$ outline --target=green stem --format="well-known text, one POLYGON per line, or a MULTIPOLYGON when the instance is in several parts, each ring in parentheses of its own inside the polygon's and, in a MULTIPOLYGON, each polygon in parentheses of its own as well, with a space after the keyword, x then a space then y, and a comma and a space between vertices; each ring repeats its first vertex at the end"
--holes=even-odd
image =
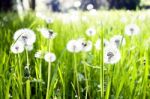
MULTIPOLYGON (((50 85, 50 81, 51 77, 50 79, 51 75, 51 62, 49 62, 48 65, 48 73, 47 84, 47 88, 46 99, 49 99, 49 93, 50 85)), ((51 41, 49 40, 48 44, 49 48, 48 46, 49 53, 50 51, 51 41)))
MULTIPOLYGON (((85 80, 86 88, 86 92, 85 99, 87 99, 88 91, 88 80, 87 79, 89 78, 87 78, 86 65, 84 63, 84 71, 86 82, 85 80)), ((83 61, 85 61, 85 53, 83 53, 83 61)))
MULTIPOLYGON (((30 82, 29 78, 26 82, 26 91, 27 99, 30 99, 31 91, 29 90, 31 90, 30 86, 30 82)), ((27 63, 28 69, 29 67, 29 62, 28 51, 26 50, 27 63)))
POLYGON ((101 92, 100 90, 101 94, 100 92, 101 96, 101 99, 105 98, 104 97, 104 59, 103 58, 104 48, 103 43, 104 45, 103 35, 103 31, 102 33, 101 40, 102 40, 101 44, 102 52, 101 50, 101 54, 100 56, 100 51, 99 54, 99 58, 101 56, 101 61, 99 64, 101 65, 100 76, 100 80, 101 92))
POLYGON ((40 82, 41 80, 39 87, 40 85, 40 91, 41 95, 42 95, 41 91, 42 93, 42 69, 41 62, 41 58, 40 61, 39 72, 40 72, 39 76, 40 82))
MULTIPOLYGON (((74 74, 76 79, 77 87, 78 95, 78 99, 80 99, 80 89, 79 88, 81 87, 79 87, 78 74, 76 61, 76 56, 74 52, 74 74)), ((74 81, 74 83, 75 83, 75 82, 74 81)))

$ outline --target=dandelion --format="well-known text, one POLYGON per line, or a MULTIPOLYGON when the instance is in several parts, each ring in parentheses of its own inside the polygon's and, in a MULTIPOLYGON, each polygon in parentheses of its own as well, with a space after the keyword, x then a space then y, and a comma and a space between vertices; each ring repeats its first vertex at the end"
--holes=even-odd
POLYGON ((78 8, 80 7, 81 3, 80 1, 75 1, 74 4, 75 7, 78 8))
POLYGON ((37 51, 34 56, 36 58, 42 58, 43 54, 43 52, 41 51, 37 51))
POLYGON ((87 6, 87 10, 92 10, 94 8, 93 4, 88 4, 87 6))
POLYGON ((53 30, 48 29, 44 28, 40 28, 39 30, 43 36, 44 37, 48 39, 54 39, 56 37, 57 33, 53 32, 53 30))
MULTIPOLYGON (((101 48, 101 39, 98 39, 95 44, 95 46, 96 50, 100 50, 101 48)), ((109 41, 105 39, 104 40, 104 44, 103 42, 104 47, 108 46, 109 45, 109 41)))
POLYGON ((120 60, 121 56, 119 50, 115 47, 110 45, 104 48, 104 63, 109 64, 114 64, 118 62, 120 60))
POLYGON ((116 35, 114 36, 110 39, 110 43, 116 45, 114 46, 119 47, 121 45, 125 45, 126 42, 124 37, 120 35, 116 35))
POLYGON ((135 24, 130 24, 126 26, 125 29, 125 34, 129 35, 130 36, 139 34, 140 31, 139 27, 135 24))
POLYGON ((70 40, 67 44, 67 49, 69 52, 76 53, 80 52, 82 49, 82 47, 80 41, 76 40, 70 40))
POLYGON ((123 17, 122 16, 120 20, 122 23, 126 23, 127 22, 127 18, 124 16, 123 17))
POLYGON ((45 17, 45 19, 44 19, 47 24, 53 23, 53 19, 49 17, 45 17))
POLYGON ((88 36, 94 36, 96 33, 96 31, 94 27, 92 27, 86 30, 87 37, 88 36))
POLYGON ((11 46, 11 51, 15 54, 22 53, 24 50, 24 46, 21 42, 17 41, 16 43, 11 46))
POLYGON ((45 54, 44 58, 46 62, 54 62, 56 59, 56 57, 54 53, 49 52, 45 54))
POLYGON ((91 51, 92 47, 92 42, 90 41, 85 41, 84 40, 80 41, 81 43, 82 51, 88 52, 91 51))
POLYGON ((29 29, 23 28, 25 29, 20 29, 15 32, 14 37, 15 42, 16 40, 21 42, 25 45, 31 45, 36 41, 36 37, 34 32, 30 29, 29 29))

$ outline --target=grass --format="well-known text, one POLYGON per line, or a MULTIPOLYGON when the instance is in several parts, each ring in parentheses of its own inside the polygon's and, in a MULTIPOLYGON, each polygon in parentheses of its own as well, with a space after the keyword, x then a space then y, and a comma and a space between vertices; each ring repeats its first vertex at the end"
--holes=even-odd
POLYGON ((148 41, 150 34, 150 15, 148 11, 108 11, 99 11, 98 14, 83 12, 79 12, 77 16, 74 13, 73 21, 70 21, 72 17, 68 15, 62 16, 62 14, 49 14, 54 20, 53 24, 46 25, 44 21, 36 17, 34 13, 31 13, 25 16, 23 20, 20 20, 18 16, 14 13, 0 14, 0 61, 0 99, 6 99, 10 98, 15 99, 44 99, 47 97, 47 99, 73 99, 77 98, 84 99, 101 99, 99 98, 108 99, 150 99, 150 40, 148 41), (93 47, 92 51, 87 53, 79 53, 75 54, 71 53, 66 50, 66 46, 67 42, 71 39, 75 39, 80 37, 84 37, 89 40, 95 43, 98 38, 107 39, 109 40, 112 36, 119 34, 123 34, 126 40, 126 45, 119 48, 121 55, 121 60, 117 63, 113 65, 103 63, 103 50, 98 51, 93 47), (30 52, 24 52, 18 55, 13 54, 10 50, 10 47, 13 42, 13 38, 14 32, 21 28, 29 28, 35 31, 36 35, 36 42, 34 45, 34 49, 30 52), (34 58, 34 53, 39 50, 46 51, 50 50, 50 51, 55 53, 58 59, 53 63, 49 64, 42 59, 38 59, 34 58), (41 33, 36 29, 39 27, 47 27, 54 30, 58 34, 56 38, 48 43, 49 41, 42 37, 41 33), (138 25, 140 29, 140 34, 131 38, 124 34, 124 27, 130 23, 134 23, 138 25), (93 37, 86 36, 85 32, 87 28, 92 26, 96 27, 97 34, 93 37), (121 16, 126 16, 128 20, 127 23, 120 22, 121 16), (26 70, 25 67, 28 61, 30 65, 28 70, 26 70), (144 16, 146 20, 140 20, 138 16, 144 16), (25 77, 26 72, 30 74, 29 79, 25 77), (45 94, 48 92, 48 96, 45 94))

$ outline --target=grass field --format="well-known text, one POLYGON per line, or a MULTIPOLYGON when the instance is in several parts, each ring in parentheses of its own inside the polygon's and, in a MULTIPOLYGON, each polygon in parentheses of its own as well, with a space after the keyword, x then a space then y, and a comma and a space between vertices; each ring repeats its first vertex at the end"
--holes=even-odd
MULTIPOLYGON (((3 14, 5 13, 0 14, 0 82, 0 99, 6 99, 10 98, 15 99, 46 99, 83 99, 150 99, 150 15, 149 11, 138 11, 134 12, 130 11, 100 11, 96 13, 94 12, 79 12, 67 14, 48 14, 53 19, 52 23, 48 24, 42 19, 38 17, 33 13, 27 14, 22 20, 15 13, 3 14), (21 53, 15 54, 10 50, 12 45, 18 41, 13 39, 14 34, 17 30, 22 28, 26 28, 30 29, 34 31, 36 36, 36 40, 33 46, 33 50, 29 51, 25 50, 25 51, 21 53), (104 59, 105 53, 105 48, 103 44, 107 38, 108 42, 114 35, 122 35, 126 41, 126 43, 123 47, 123 39, 118 49, 120 53, 120 60, 113 64, 105 63, 104 59), (69 52, 66 47, 69 41, 73 39, 77 39, 79 38, 85 38, 85 40, 90 40, 92 43, 92 49, 87 52, 83 51, 77 52, 69 52), (43 37, 39 30, 42 26, 43 27, 51 29, 58 35, 53 39, 48 39, 43 37), (132 23, 132 24, 136 24, 139 28, 139 34, 130 36, 125 34, 125 27, 132 23), (57 59, 53 62, 48 62, 44 60, 44 53, 49 52, 55 53, 57 59), (94 27, 96 33, 94 36, 90 36, 86 35, 86 30, 91 27, 94 27), (97 50, 94 45, 99 38, 101 39, 101 49, 97 50), (35 53, 40 50, 41 52, 41 58, 35 58, 35 53)), ((110 47, 110 44, 106 45, 110 47)))

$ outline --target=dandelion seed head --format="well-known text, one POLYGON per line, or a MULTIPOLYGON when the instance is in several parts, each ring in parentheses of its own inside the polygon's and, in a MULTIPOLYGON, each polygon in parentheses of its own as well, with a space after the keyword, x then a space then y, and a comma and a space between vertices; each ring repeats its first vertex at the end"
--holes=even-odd
POLYGON ((44 58, 46 62, 54 62, 56 59, 56 55, 53 53, 49 52, 45 54, 44 58))
POLYGON ((70 40, 67 44, 67 49, 69 52, 76 53, 80 52, 82 49, 81 43, 77 40, 70 40))
POLYGON ((138 26, 135 24, 130 24, 126 26, 125 29, 125 34, 130 36, 139 34, 140 30, 138 26))
POLYGON ((122 23, 126 23, 127 22, 127 18, 124 16, 123 17, 122 16, 120 20, 122 23))
POLYGON ((119 47, 120 45, 124 46, 126 43, 126 41, 124 37, 120 35, 116 35, 114 36, 110 39, 110 43, 113 44, 117 47, 119 47))
POLYGON ((53 30, 48 29, 44 28, 40 28, 39 30, 43 36, 44 37, 48 39, 54 39, 57 35, 57 33, 53 32, 53 30))
POLYGON ((92 10, 94 8, 93 4, 88 4, 87 6, 87 10, 92 10))
POLYGON ((94 27, 90 27, 92 28, 88 28, 86 31, 87 36, 94 36, 96 33, 96 31, 94 27))
POLYGON ((31 45, 36 41, 36 37, 34 32, 30 29, 24 28, 25 29, 20 29, 15 32, 14 37, 15 42, 16 40, 21 42, 25 45, 31 45))
POLYGON ((90 40, 86 41, 83 39, 84 40, 79 40, 80 44, 81 42, 82 51, 87 52, 91 51, 92 47, 92 42, 90 40))
POLYGON ((24 46, 21 42, 17 41, 17 42, 14 43, 16 44, 12 44, 11 47, 11 51, 15 54, 22 53, 24 50, 24 46))
POLYGON ((74 6, 77 8, 79 8, 81 4, 82 3, 78 0, 74 2, 74 6))
POLYGON ((104 62, 107 64, 114 64, 118 62, 120 60, 121 56, 119 50, 115 47, 111 45, 110 45, 104 48, 104 62))

